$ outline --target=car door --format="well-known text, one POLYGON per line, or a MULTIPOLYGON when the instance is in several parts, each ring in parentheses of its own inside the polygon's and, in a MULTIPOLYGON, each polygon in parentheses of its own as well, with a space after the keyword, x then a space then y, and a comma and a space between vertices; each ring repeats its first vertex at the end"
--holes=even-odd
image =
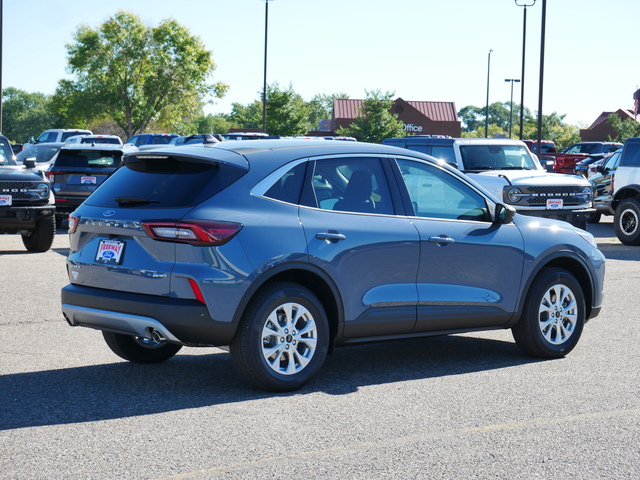
POLYGON ((517 304, 523 272, 523 240, 517 225, 492 223, 489 210, 494 205, 461 177, 432 164, 411 159, 397 159, 398 174, 406 188, 406 194, 413 210, 411 220, 419 231, 421 248, 417 282, 419 301, 415 332, 463 329, 501 325, 510 320, 517 304))
POLYGON ((405 215, 395 215, 398 197, 394 204, 381 159, 358 156, 341 156, 319 159, 311 162, 307 172, 299 216, 305 232, 310 261, 324 271, 333 279, 341 294, 345 320, 342 334, 346 337, 358 337, 410 333, 414 328, 418 297, 415 284, 418 267, 420 245, 418 232, 405 215))

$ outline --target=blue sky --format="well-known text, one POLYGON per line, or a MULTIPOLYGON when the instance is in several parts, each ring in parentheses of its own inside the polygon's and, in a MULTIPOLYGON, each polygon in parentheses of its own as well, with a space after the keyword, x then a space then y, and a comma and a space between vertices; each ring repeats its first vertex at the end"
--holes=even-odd
MULTIPOLYGON (((492 48, 489 89, 489 102, 510 100, 510 84, 503 80, 521 77, 523 9, 510 0, 326 0, 314 3, 308 0, 270 0, 267 83, 277 82, 284 87, 290 86, 307 100, 316 94, 346 93, 352 98, 365 98, 365 90, 383 90, 406 100, 453 101, 458 110, 467 105, 486 105, 488 53, 492 48)), ((230 112, 232 102, 246 104, 258 99, 263 80, 265 0, 198 0, 178 2, 165 0, 137 0, 98 2, 23 0, 4 0, 3 67, 2 86, 52 95, 60 78, 70 78, 66 70, 66 47, 80 23, 96 27, 119 10, 127 10, 139 15, 147 25, 156 25, 164 18, 173 18, 202 39, 218 66, 213 79, 231 85, 225 98, 206 108, 207 113, 230 112)), ((633 107, 632 93, 640 87, 640 65, 638 51, 639 0, 547 0, 543 112, 565 114, 567 122, 589 126, 601 112, 633 107)), ((525 106, 537 111, 539 86, 542 0, 527 9, 527 40, 525 82, 525 106)), ((520 87, 515 83, 514 102, 519 103, 520 87)))

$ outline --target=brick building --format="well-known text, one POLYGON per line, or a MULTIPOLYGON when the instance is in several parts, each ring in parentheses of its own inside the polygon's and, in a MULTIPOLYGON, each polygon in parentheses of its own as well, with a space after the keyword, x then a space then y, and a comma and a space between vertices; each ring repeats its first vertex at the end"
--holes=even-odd
MULTIPOLYGON (((416 134, 449 135, 453 137, 461 137, 461 123, 458 118, 455 102, 415 101, 406 101, 398 97, 389 111, 393 114, 397 114, 399 120, 403 122, 407 135, 416 134)), ((335 98, 333 105, 333 114, 330 129, 335 132, 339 127, 347 128, 359 114, 359 110, 362 106, 363 100, 353 99, 341 99, 335 98)))
POLYGON ((580 135, 581 141, 606 141, 617 136, 617 134, 607 120, 611 114, 616 114, 622 121, 629 120, 637 121, 637 114, 632 110, 624 109, 620 109, 614 112, 602 112, 592 125, 586 129, 580 129, 580 135))

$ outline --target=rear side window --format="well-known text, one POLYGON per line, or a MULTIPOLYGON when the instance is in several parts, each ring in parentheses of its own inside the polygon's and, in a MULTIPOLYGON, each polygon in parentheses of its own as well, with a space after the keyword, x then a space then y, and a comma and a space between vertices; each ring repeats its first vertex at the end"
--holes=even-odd
POLYGON ((65 167, 70 168, 112 168, 117 167, 120 163, 122 155, 122 151, 112 150, 68 150, 62 149, 55 161, 55 168, 65 167))
POLYGON ((129 160, 95 191, 85 202, 89 205, 114 208, 130 206, 140 208, 170 208, 194 206, 200 203, 226 188, 245 174, 246 170, 231 165, 212 163, 198 163, 172 157, 164 158, 140 159, 129 160), (123 203, 123 197, 131 200, 123 203))
POLYGON ((629 142, 624 146, 623 157, 623 161, 622 165, 629 165, 636 166, 640 165, 640 142, 629 142))

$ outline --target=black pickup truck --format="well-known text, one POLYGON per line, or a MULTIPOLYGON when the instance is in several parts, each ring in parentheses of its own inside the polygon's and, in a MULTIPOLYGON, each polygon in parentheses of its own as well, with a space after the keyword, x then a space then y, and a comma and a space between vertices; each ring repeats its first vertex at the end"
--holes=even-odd
POLYGON ((42 172, 33 170, 35 166, 35 159, 26 159, 23 165, 17 165, 10 143, 6 137, 0 135, 0 234, 20 234, 27 250, 31 252, 43 252, 50 249, 55 235, 55 205, 50 183, 42 172))

